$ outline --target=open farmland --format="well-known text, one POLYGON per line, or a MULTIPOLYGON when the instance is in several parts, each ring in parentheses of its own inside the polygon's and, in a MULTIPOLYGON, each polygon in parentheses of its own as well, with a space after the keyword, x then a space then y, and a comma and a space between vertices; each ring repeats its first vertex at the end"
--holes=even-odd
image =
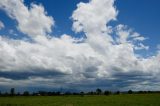
POLYGON ((10 97, 0 97, 0 106, 160 106, 160 94, 130 94, 132 95, 126 94, 123 94, 119 95, 112 95, 106 96, 102 95, 98 96, 99 95, 93 96, 95 95, 89 96, 90 95, 80 96, 32 96, 24 97, 26 96, 10 97))

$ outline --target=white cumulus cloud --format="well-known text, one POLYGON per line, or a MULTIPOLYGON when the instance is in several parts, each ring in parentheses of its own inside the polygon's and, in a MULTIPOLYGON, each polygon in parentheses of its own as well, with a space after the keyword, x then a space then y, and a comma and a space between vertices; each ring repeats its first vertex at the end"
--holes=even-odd
POLYGON ((30 36, 34 37, 38 35, 45 35, 46 33, 50 33, 52 31, 51 28, 54 24, 54 21, 52 17, 47 16, 47 12, 44 10, 43 6, 34 4, 31 4, 31 7, 26 7, 23 0, 1 0, 0 3, 0 9, 1 9, 5 10, 8 15, 13 19, 15 19, 18 23, 18 24, 17 28, 22 32, 30 36))
POLYGON ((144 45, 142 41, 146 39, 142 36, 136 32, 134 32, 125 25, 118 25, 114 28, 108 26, 108 23, 113 20, 115 20, 118 13, 114 5, 114 0, 91 0, 87 3, 78 3, 76 11, 75 9, 72 15, 73 25, 73 30, 76 32, 84 32, 87 38, 82 38, 80 39, 72 37, 69 35, 63 34, 60 38, 52 37, 47 34, 52 31, 51 28, 54 24, 54 19, 50 16, 48 16, 42 5, 31 4, 30 8, 26 6, 22 0, 5 0, 0 2, 0 9, 5 11, 10 17, 18 22, 17 28, 23 33, 27 34, 33 41, 24 40, 22 39, 18 40, 10 38, 7 38, 0 36, 0 77, 5 77, 0 79, 0 82, 7 81, 17 84, 17 82, 14 82, 15 79, 30 84, 39 85, 43 80, 45 83, 44 85, 52 86, 57 85, 67 85, 74 84, 80 87, 81 85, 85 86, 90 85, 103 84, 99 82, 101 82, 112 87, 115 83, 116 86, 131 87, 130 80, 132 80, 134 84, 139 84, 146 80, 151 82, 157 80, 160 73, 160 63, 159 59, 160 55, 158 52, 155 56, 151 56, 146 58, 135 53, 136 50, 143 49, 148 49, 149 47, 144 45), (113 38, 113 37, 111 32, 115 32, 117 38, 113 38))

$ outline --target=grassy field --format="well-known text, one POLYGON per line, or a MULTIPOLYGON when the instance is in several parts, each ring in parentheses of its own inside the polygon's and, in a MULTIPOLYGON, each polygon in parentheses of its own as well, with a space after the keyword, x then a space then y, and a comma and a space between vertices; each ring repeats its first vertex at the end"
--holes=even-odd
POLYGON ((127 95, 123 94, 124 95, 119 95, 101 96, 83 96, 85 97, 77 96, 40 96, 22 97, 0 97, 0 106, 160 106, 160 94, 134 94, 130 95, 126 94, 127 95))

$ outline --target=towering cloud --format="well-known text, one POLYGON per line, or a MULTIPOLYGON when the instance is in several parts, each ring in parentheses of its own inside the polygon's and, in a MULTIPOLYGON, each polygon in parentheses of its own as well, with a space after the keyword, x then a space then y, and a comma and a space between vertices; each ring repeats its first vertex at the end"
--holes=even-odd
POLYGON ((100 0, 102 1, 96 0, 90 0, 89 3, 79 3, 77 6, 77 8, 73 13, 72 17, 74 21, 73 26, 73 30, 77 32, 83 31, 87 33, 98 33, 103 31, 103 32, 107 31, 107 27, 106 24, 112 20, 115 20, 116 18, 117 12, 114 6, 113 7, 114 1, 115 0, 100 0))
POLYGON ((149 49, 149 47, 144 45, 143 42, 146 38, 145 38, 138 33, 133 31, 124 25, 118 25, 115 27, 111 27, 108 25, 110 21, 116 20, 118 13, 114 5, 114 0, 91 0, 87 3, 79 3, 76 10, 72 14, 73 25, 73 29, 76 33, 80 32, 84 32, 87 38, 83 38, 79 39, 73 37, 69 35, 64 34, 59 38, 53 37, 47 34, 52 31, 51 28, 54 24, 54 19, 50 16, 48 16, 42 5, 32 4, 30 8, 25 5, 23 0, 5 0, 0 2, 0 9, 5 11, 11 19, 16 20, 18 24, 17 27, 21 32, 28 35, 32 40, 18 40, 10 38, 5 38, 1 36, 0 37, 0 85, 7 86, 12 84, 17 85, 22 84, 18 82, 23 82, 24 86, 34 84, 34 86, 41 86, 46 85, 47 87, 58 86, 65 86, 76 85, 77 87, 88 88, 91 86, 111 87, 110 88, 116 87, 120 87, 124 89, 131 87, 135 89, 140 89, 145 86, 146 89, 152 87, 150 86, 155 86, 155 90, 159 88, 158 84, 160 72, 160 59, 159 61, 160 55, 159 51, 155 56, 152 56, 145 58, 142 56, 135 53, 135 51, 145 49, 149 49), (44 82, 43 84, 39 82, 44 82), (147 84, 148 86, 144 85, 147 84))

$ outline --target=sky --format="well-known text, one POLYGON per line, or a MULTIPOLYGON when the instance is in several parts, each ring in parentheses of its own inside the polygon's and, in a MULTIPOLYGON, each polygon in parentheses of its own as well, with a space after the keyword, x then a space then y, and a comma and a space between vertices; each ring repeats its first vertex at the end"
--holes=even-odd
POLYGON ((66 0, 9 0, 0 1, 0 91, 6 91, 13 87, 20 91, 27 90, 33 91, 44 90, 55 90, 64 89, 74 91, 89 91, 98 88, 110 90, 160 90, 160 77, 159 79, 160 71, 160 42, 159 29, 160 25, 159 0, 99 0, 74 0, 69 2, 66 0))

